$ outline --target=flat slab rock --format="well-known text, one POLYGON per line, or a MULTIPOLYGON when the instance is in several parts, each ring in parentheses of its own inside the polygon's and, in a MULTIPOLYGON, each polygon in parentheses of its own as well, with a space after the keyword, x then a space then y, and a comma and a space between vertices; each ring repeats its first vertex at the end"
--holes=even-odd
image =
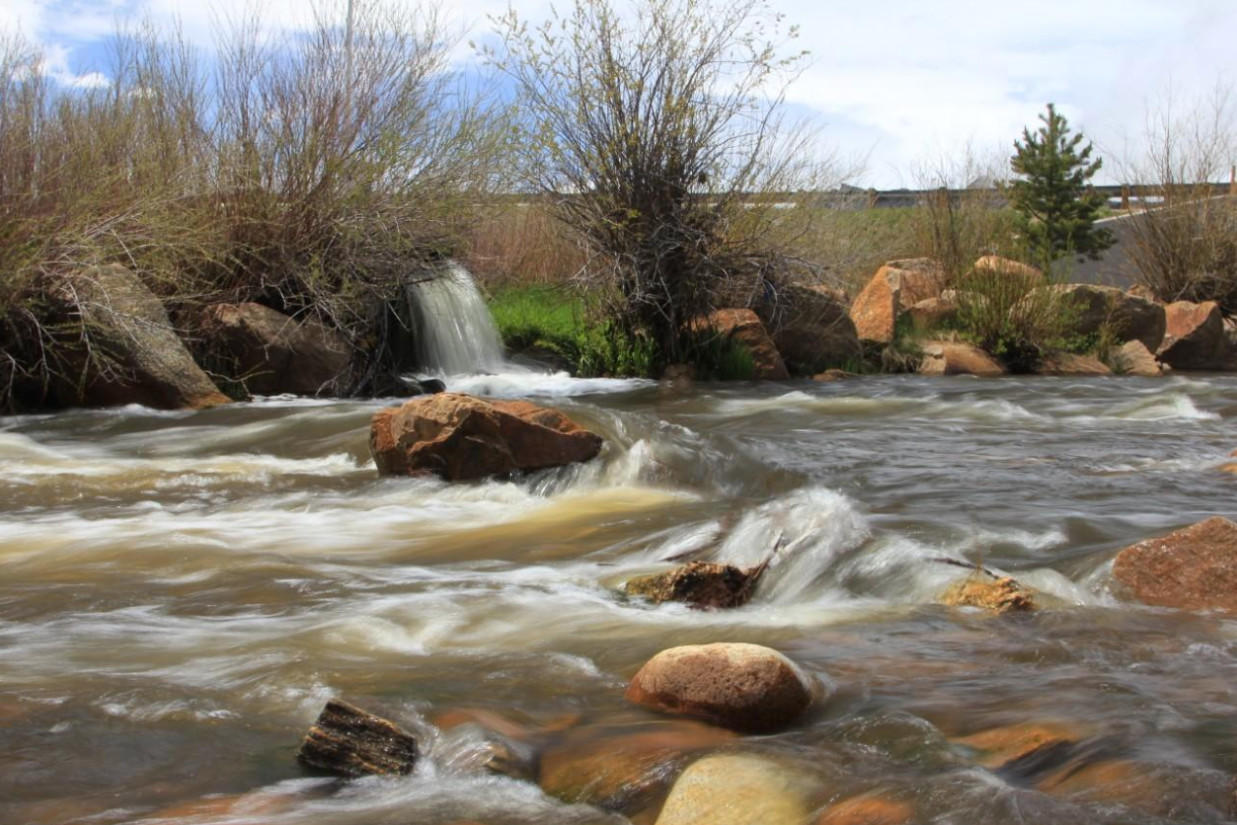
POLYGON ((1237 614, 1237 525, 1225 518, 1214 517, 1162 537, 1146 540, 1121 550, 1114 561, 1113 574, 1119 591, 1144 604, 1193 610, 1217 610, 1237 614))

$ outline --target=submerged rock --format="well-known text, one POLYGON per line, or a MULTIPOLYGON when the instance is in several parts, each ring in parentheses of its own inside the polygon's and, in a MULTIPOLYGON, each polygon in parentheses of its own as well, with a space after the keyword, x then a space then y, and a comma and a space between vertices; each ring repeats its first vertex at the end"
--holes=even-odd
POLYGON ((693 561, 665 572, 635 577, 625 582, 624 591, 627 595, 644 598, 654 603, 663 603, 669 601, 682 602, 699 609, 708 609, 740 607, 748 602, 766 567, 762 565, 745 569, 727 564, 693 561))
POLYGON ((393 722, 365 711, 341 700, 334 699, 329 701, 305 737, 297 755, 298 761, 310 768, 350 778, 368 775, 405 775, 411 773, 419 757, 419 747, 414 737, 393 722))
POLYGON ((737 735, 727 730, 687 720, 667 720, 645 730, 590 728, 577 728, 559 744, 547 749, 541 756, 538 783, 546 793, 568 802, 593 804, 607 809, 630 813, 644 808, 665 790, 671 776, 694 754, 730 743, 737 735))
POLYGON ((803 825, 809 818, 811 782, 805 772, 767 757, 750 754, 725 754, 705 757, 691 764, 676 780, 655 825, 803 825))
POLYGON ((371 421, 370 450, 381 475, 436 475, 451 481, 500 476, 590 460, 600 453, 602 437, 580 427, 560 412, 523 401, 491 401, 456 393, 440 393, 413 399, 396 408, 387 408, 376 413, 371 421))
POLYGON ((716 643, 670 648, 655 655, 635 674, 625 694, 629 701, 660 711, 699 718, 733 730, 755 733, 771 732, 787 727, 812 703, 815 685, 793 662, 775 650, 758 645, 742 643, 716 643))
POLYGON ((975 752, 975 761, 982 766, 997 773, 1025 776, 1033 772, 1033 762, 1051 770, 1062 764, 1084 735, 1079 725, 1054 722, 1024 722, 992 728, 950 740, 954 744, 975 752))
POLYGON ((1119 591, 1144 604, 1193 610, 1220 610, 1232 613, 1237 612, 1237 524, 1225 518, 1214 517, 1162 537, 1147 540, 1123 549, 1114 560, 1113 573, 1119 591))
POLYGON ((1001 614, 1015 612, 1026 612, 1034 610, 1037 606, 1031 592, 1010 577, 992 577, 985 572, 977 571, 966 578, 950 585, 940 598, 941 603, 950 606, 964 606, 981 608, 1001 614))
POLYGON ((914 821, 914 809, 908 803, 884 798, 876 795, 867 794, 862 796, 854 797, 828 806, 815 821, 815 825, 907 825, 914 821))

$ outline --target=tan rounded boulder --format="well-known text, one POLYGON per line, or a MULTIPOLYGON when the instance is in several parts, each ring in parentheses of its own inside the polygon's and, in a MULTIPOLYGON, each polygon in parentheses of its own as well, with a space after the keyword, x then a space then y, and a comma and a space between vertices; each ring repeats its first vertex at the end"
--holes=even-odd
POLYGON ((930 259, 909 259, 889 262, 882 266, 855 299, 850 308, 850 315, 860 340, 887 344, 893 340, 898 317, 917 303, 939 296, 944 284, 944 274, 939 264, 930 259))
POLYGON ((753 754, 722 754, 703 758, 690 765, 676 781, 654 825, 804 825, 810 815, 811 782, 806 775, 792 766, 753 754))
POLYGON ((1114 560, 1113 573, 1119 591, 1145 604, 1194 610, 1220 610, 1237 614, 1237 525, 1225 518, 1214 517, 1164 536, 1147 540, 1123 549, 1114 560))
POLYGON ((812 703, 815 685, 794 663, 777 651, 758 645, 743 643, 716 643, 671 648, 655 655, 634 676, 625 694, 629 701, 664 712, 696 717, 733 730, 751 733, 771 732, 787 727, 812 703))
POLYGON ((371 421, 370 450, 381 475, 436 475, 451 481, 506 475, 590 460, 598 454, 603 442, 600 436, 578 426, 561 412, 522 401, 490 401, 458 393, 441 393, 412 399, 401 406, 378 411, 371 421))

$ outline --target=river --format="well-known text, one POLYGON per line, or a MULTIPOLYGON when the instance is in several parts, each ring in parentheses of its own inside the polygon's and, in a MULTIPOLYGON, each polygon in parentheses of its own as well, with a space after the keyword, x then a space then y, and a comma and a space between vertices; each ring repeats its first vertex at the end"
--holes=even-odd
POLYGON ((664 721, 623 702, 623 686, 648 656, 675 644, 741 640, 776 647, 830 686, 831 695, 788 731, 730 744, 801 761, 820 775, 819 801, 870 789, 913 802, 919 822, 1194 823, 1226 821, 1228 786, 1237 769, 1237 624, 1222 617, 1129 605, 1110 594, 1110 560, 1122 546, 1216 515, 1235 516, 1237 477, 1218 470, 1236 445, 1237 377, 1207 375, 1150 379, 870 377, 831 383, 671 384, 514 374, 453 379, 451 389, 541 400, 606 437, 597 461, 518 479, 469 484, 378 478, 366 450, 370 415, 393 400, 362 402, 272 398, 201 411, 87 410, 0 419, 0 823, 147 822, 363 825, 407 823, 601 823, 627 820, 544 796, 534 783, 489 774, 431 720, 450 708, 484 708, 533 725, 656 726, 664 721), (412 777, 339 783, 305 775, 294 760, 300 737, 333 695, 398 719, 421 736, 428 755, 412 777), (1095 793, 1046 793, 1028 779, 986 771, 955 739, 996 726, 1047 722, 1075 728, 1118 773, 1095 793), (753 565, 782 537, 783 547, 749 606, 725 613, 625 600, 615 588, 684 554, 753 565), (1030 616, 1000 617, 934 603, 941 590, 967 572, 938 559, 985 564, 1045 593, 1046 608, 1030 616))

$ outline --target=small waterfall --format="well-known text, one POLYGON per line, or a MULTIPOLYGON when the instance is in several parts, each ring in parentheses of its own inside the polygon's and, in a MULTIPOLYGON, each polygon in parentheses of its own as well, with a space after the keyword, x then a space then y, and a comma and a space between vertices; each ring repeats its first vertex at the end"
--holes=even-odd
POLYGON ((468 271, 458 263, 450 260, 435 271, 434 276, 408 284, 405 295, 410 308, 418 320, 418 357, 422 370, 448 375, 471 374, 502 371, 505 367, 502 344, 488 309, 468 271))

